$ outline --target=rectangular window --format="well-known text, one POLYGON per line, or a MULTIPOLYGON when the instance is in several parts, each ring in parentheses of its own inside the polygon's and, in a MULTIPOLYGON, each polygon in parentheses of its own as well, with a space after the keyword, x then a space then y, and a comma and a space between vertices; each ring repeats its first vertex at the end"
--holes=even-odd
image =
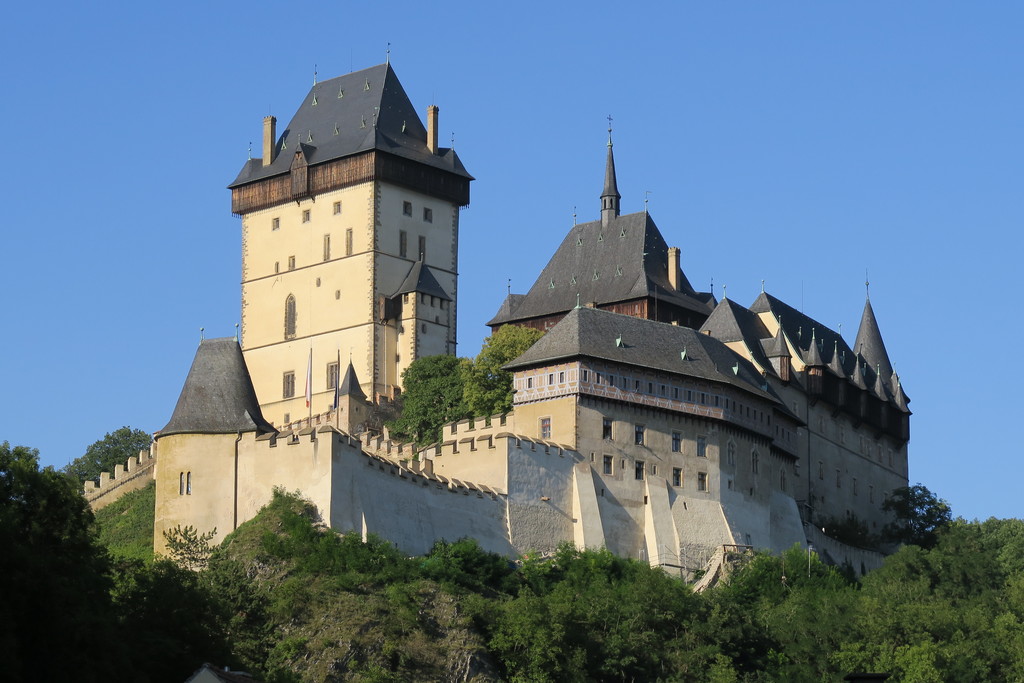
POLYGON ((407 235, 406 231, 402 230, 399 233, 399 257, 407 257, 407 235))
POLYGON ((327 388, 331 390, 335 389, 338 385, 339 381, 339 366, 338 362, 333 362, 327 364, 327 388))
POLYGON ((652 464, 651 469, 651 474, 653 475, 657 475, 658 469, 656 464, 652 464))
POLYGON ((635 466, 635 480, 643 480, 645 472, 645 463, 642 461, 636 461, 635 466))
POLYGON ((612 440, 612 420, 609 418, 603 418, 602 429, 602 438, 606 440, 612 440))
POLYGON ((295 256, 289 256, 288 259, 288 269, 293 271, 296 267, 296 261, 295 256))
POLYGON ((613 472, 613 457, 610 455, 603 455, 603 473, 606 475, 611 475, 613 472))
POLYGON ((671 448, 672 452, 681 452, 681 434, 678 432, 672 432, 671 439, 671 448))
POLYGON ((527 387, 528 389, 533 387, 533 378, 528 376, 527 381, 527 387))
POLYGON ((696 445, 697 457, 707 457, 707 448, 706 437, 698 435, 696 445))
POLYGON ((323 237, 323 261, 329 261, 331 257, 331 238, 330 234, 325 234, 323 237))
POLYGON ((645 441, 645 425, 635 425, 635 444, 640 445, 644 445, 645 441))
POLYGON ((302 223, 306 223, 310 222, 311 217, 311 213, 309 209, 307 209, 302 211, 302 223))
POLYGON ((559 380, 558 380, 560 384, 565 382, 565 375, 564 370, 563 372, 559 372, 559 380))
POLYGON ((553 373, 549 373, 548 378, 548 385, 550 386, 554 385, 554 375, 553 373))
POLYGON ((346 230, 345 244, 345 248, 346 256, 351 256, 353 252, 353 230, 350 228, 346 230))
POLYGON ((280 227, 280 219, 279 217, 275 217, 273 218, 272 219, 272 230, 278 230, 280 227))
POLYGON ((540 419, 540 437, 543 439, 551 439, 551 417, 545 417, 540 419))
POLYGON ((672 396, 673 400, 679 400, 680 396, 680 392, 678 387, 673 387, 672 396))
POLYGON ((586 368, 581 371, 581 378, 583 382, 588 382, 589 380, 589 372, 586 368))
POLYGON ((858 481, 855 477, 852 481, 852 492, 854 496, 858 496, 858 481))
POLYGON ((641 390, 641 381, 637 379, 638 380, 634 380, 634 391, 639 393, 641 390))
POLYGON ((422 236, 419 236, 418 241, 418 251, 419 259, 425 261, 426 255, 426 237, 422 236))
POLYGON ((425 222, 432 223, 432 209, 424 206, 423 211, 423 221, 425 222))
POLYGON ((286 399, 295 397, 295 373, 292 371, 288 371, 283 374, 283 389, 282 396, 286 399))
POLYGON ((672 468, 672 485, 675 487, 682 487, 682 472, 681 468, 672 468))
POLYGON ((342 208, 341 201, 334 201, 333 204, 333 215, 337 215, 342 213, 342 208))
POLYGON ((408 201, 403 201, 403 215, 412 217, 412 203, 408 201))
POLYGON ((648 384, 647 393, 653 395, 654 393, 653 383, 652 382, 648 382, 648 384))
POLYGON ((824 472, 823 461, 819 461, 818 464, 818 476, 819 480, 823 480, 824 478, 824 472))
POLYGON ((708 491, 708 477, 707 473, 703 472, 697 472, 697 490, 703 492, 708 491))
POLYGON ((841 471, 838 469, 835 470, 836 476, 836 488, 841 488, 841 471))

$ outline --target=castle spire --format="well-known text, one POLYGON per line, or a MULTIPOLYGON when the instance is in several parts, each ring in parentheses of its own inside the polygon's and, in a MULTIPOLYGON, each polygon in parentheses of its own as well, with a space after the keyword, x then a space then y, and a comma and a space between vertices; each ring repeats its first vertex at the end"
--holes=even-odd
POLYGON ((601 197, 601 220, 603 226, 607 226, 612 220, 620 215, 620 201, 621 197, 617 189, 617 182, 614 162, 612 136, 611 135, 612 129, 611 124, 612 118, 609 114, 608 141, 608 149, 604 187, 601 197))
POLYGON ((865 305, 854 346, 858 353, 862 355, 868 367, 877 367, 884 380, 888 381, 892 374, 892 366, 886 350, 872 306, 869 298, 866 298, 865 305))

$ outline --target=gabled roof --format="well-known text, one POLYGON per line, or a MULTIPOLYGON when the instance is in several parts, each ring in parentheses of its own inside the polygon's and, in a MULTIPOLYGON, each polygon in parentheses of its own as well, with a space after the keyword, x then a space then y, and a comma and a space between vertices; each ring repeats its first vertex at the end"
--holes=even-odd
POLYGON ((450 296, 446 293, 432 273, 429 266, 425 265, 422 260, 418 260, 411 267, 405 279, 396 292, 394 296, 412 292, 423 293, 439 297, 447 301, 451 301, 450 296))
POLYGON ((350 361, 339 389, 339 394, 343 396, 349 396, 366 402, 367 398, 361 387, 356 375, 352 362, 350 361))
POLYGON ((229 188, 289 172, 295 153, 301 148, 308 164, 313 165, 371 150, 383 151, 472 179, 453 149, 441 148, 433 155, 427 147, 427 132, 390 64, 383 64, 315 84, 304 98, 301 105, 275 143, 275 159, 269 166, 263 167, 261 159, 249 159, 229 188))
POLYGON ((827 326, 795 309, 766 292, 762 292, 749 309, 755 313, 770 312, 785 330, 786 337, 798 350, 802 361, 806 362, 812 339, 813 337, 825 350, 837 348, 841 358, 846 358, 843 365, 846 376, 850 374, 854 361, 853 354, 841 336, 827 326))
POLYGON ((864 358, 866 364, 874 370, 876 369, 881 373, 884 380, 888 381, 892 375, 892 368, 869 298, 866 301, 856 339, 854 343, 854 350, 864 358))
POLYGON ((160 436, 181 433, 196 433, 213 434, 257 431, 263 433, 276 431, 262 415, 242 352, 237 341, 232 338, 204 339, 199 346, 170 421, 160 432, 160 436))
POLYGON ((646 211, 612 218, 604 228, 600 220, 573 226, 530 290, 518 303, 512 317, 506 317, 505 305, 487 325, 491 325, 564 313, 580 303, 601 305, 650 297, 706 315, 711 312, 711 294, 695 292, 685 276, 681 276, 680 291, 676 291, 669 285, 667 266, 668 246, 653 220, 646 211))
POLYGON ((699 378, 731 385, 769 400, 779 401, 754 365, 714 338, 693 329, 590 308, 573 309, 522 355, 507 365, 505 369, 515 369, 547 364, 557 360, 580 357, 604 360, 679 375, 699 378))
POLYGON ((750 311, 727 298, 723 297, 699 331, 723 342, 733 342, 742 341, 754 356, 754 361, 763 368, 774 372, 766 354, 763 341, 771 339, 768 330, 760 319, 750 311))

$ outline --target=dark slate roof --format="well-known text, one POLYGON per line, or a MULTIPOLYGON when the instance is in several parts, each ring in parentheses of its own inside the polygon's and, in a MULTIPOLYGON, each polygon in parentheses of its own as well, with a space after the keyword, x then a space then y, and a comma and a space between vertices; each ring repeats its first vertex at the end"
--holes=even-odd
POLYGON ((648 212, 640 212, 613 218, 604 229, 600 220, 573 226, 528 293, 519 301, 510 317, 506 317, 506 305, 486 324, 491 325, 564 313, 578 305, 592 303, 599 305, 651 297, 706 315, 711 312, 711 294, 695 292, 685 276, 681 276, 680 291, 676 291, 669 285, 667 267, 667 244, 648 212))
POLYGON ((513 369, 541 365, 568 358, 583 357, 603 360, 728 384, 764 398, 781 403, 752 364, 716 339, 693 329, 590 308, 580 308, 571 311, 523 354, 504 368, 513 369), (685 350, 685 361, 680 355, 685 350))
POLYGON ((884 380, 888 381, 892 375, 892 367, 869 299, 866 301, 856 339, 854 343, 854 350, 863 357, 867 365, 873 370, 879 370, 884 380))
POLYGON ((390 64, 383 64, 315 84, 304 98, 301 105, 276 142, 276 154, 273 163, 264 168, 261 159, 249 159, 229 187, 235 187, 261 179, 289 172, 295 151, 302 148, 307 163, 313 165, 375 149, 393 154, 468 178, 472 179, 453 149, 439 148, 437 154, 431 154, 427 147, 427 132, 390 64))
POLYGON ((366 401, 367 398, 360 385, 352 362, 350 361, 339 389, 339 394, 352 397, 361 400, 366 401))
POLYGON ((447 301, 451 301, 450 296, 446 293, 432 273, 429 266, 425 266, 420 259, 412 265, 404 281, 395 293, 395 296, 406 293, 414 292, 423 293, 439 297, 447 301))
POLYGON ((731 342, 742 341, 752 354, 756 363, 767 370, 774 372, 764 348, 763 339, 771 340, 770 334, 760 318, 744 307, 724 297, 698 331, 708 334, 722 342, 731 342))
POLYGON ((755 313, 771 312, 784 329, 787 339, 799 350, 801 360, 806 362, 812 338, 819 342, 819 350, 824 348, 827 352, 837 348, 846 375, 850 375, 855 361, 854 356, 849 347, 839 334, 818 321, 800 312, 766 292, 762 292, 749 309, 755 313))
POLYGON ((616 201, 622 198, 617 189, 617 181, 614 162, 612 143, 609 136, 604 187, 601 197, 612 197, 616 201))
POLYGON ((161 436, 180 433, 202 433, 209 434, 257 431, 262 433, 275 431, 262 415, 242 352, 237 341, 232 338, 205 339, 199 346, 170 421, 160 432, 161 436))
MULTIPOLYGON (((804 361, 807 366, 816 367, 826 366, 819 349, 820 343, 816 337, 817 332, 816 329, 812 333, 812 339, 807 351, 804 356, 804 361)), ((783 327, 780 324, 779 332, 782 334, 783 327)))

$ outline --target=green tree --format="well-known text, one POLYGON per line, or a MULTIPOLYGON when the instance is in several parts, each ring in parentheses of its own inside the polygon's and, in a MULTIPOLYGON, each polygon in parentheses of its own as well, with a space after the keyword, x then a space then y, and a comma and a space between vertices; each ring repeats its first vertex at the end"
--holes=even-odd
POLYGON ((401 415, 387 424, 395 437, 413 440, 421 447, 439 441, 441 437, 441 428, 445 423, 462 419, 468 416, 463 399, 463 365, 469 361, 452 356, 440 355, 416 359, 403 373, 403 386, 401 415))
POLYGON ((473 416, 487 416, 508 412, 512 409, 513 391, 512 374, 501 368, 530 348, 544 333, 536 329, 512 325, 505 325, 488 337, 484 342, 480 352, 472 362, 466 366, 464 394, 466 405, 473 416))
POLYGON ((939 498, 926 487, 919 483, 913 486, 901 487, 896 489, 887 497, 882 506, 884 510, 893 513, 894 520, 883 528, 882 535, 884 539, 891 542, 918 545, 924 548, 933 548, 938 540, 938 533, 949 526, 952 520, 951 510, 947 502, 939 498))
POLYGON ((104 680, 123 677, 123 672, 114 671, 118 655, 122 652, 109 592, 111 587, 106 554, 94 541, 93 516, 73 481, 50 468, 39 469, 37 450, 0 443, 0 596, 0 656, 5 680, 35 679, 43 672, 51 680, 104 680))
POLYGON ((208 532, 200 533, 197 529, 190 525, 183 527, 179 524, 172 529, 163 532, 170 562, 185 570, 198 571, 206 568, 210 557, 215 548, 210 542, 216 535, 216 528, 208 532))
POLYGON ((125 426, 106 435, 88 447, 84 455, 74 460, 63 468, 63 472, 80 483, 97 478, 104 472, 111 472, 117 464, 125 465, 129 458, 134 458, 143 450, 148 450, 152 441, 152 436, 144 431, 125 426))

